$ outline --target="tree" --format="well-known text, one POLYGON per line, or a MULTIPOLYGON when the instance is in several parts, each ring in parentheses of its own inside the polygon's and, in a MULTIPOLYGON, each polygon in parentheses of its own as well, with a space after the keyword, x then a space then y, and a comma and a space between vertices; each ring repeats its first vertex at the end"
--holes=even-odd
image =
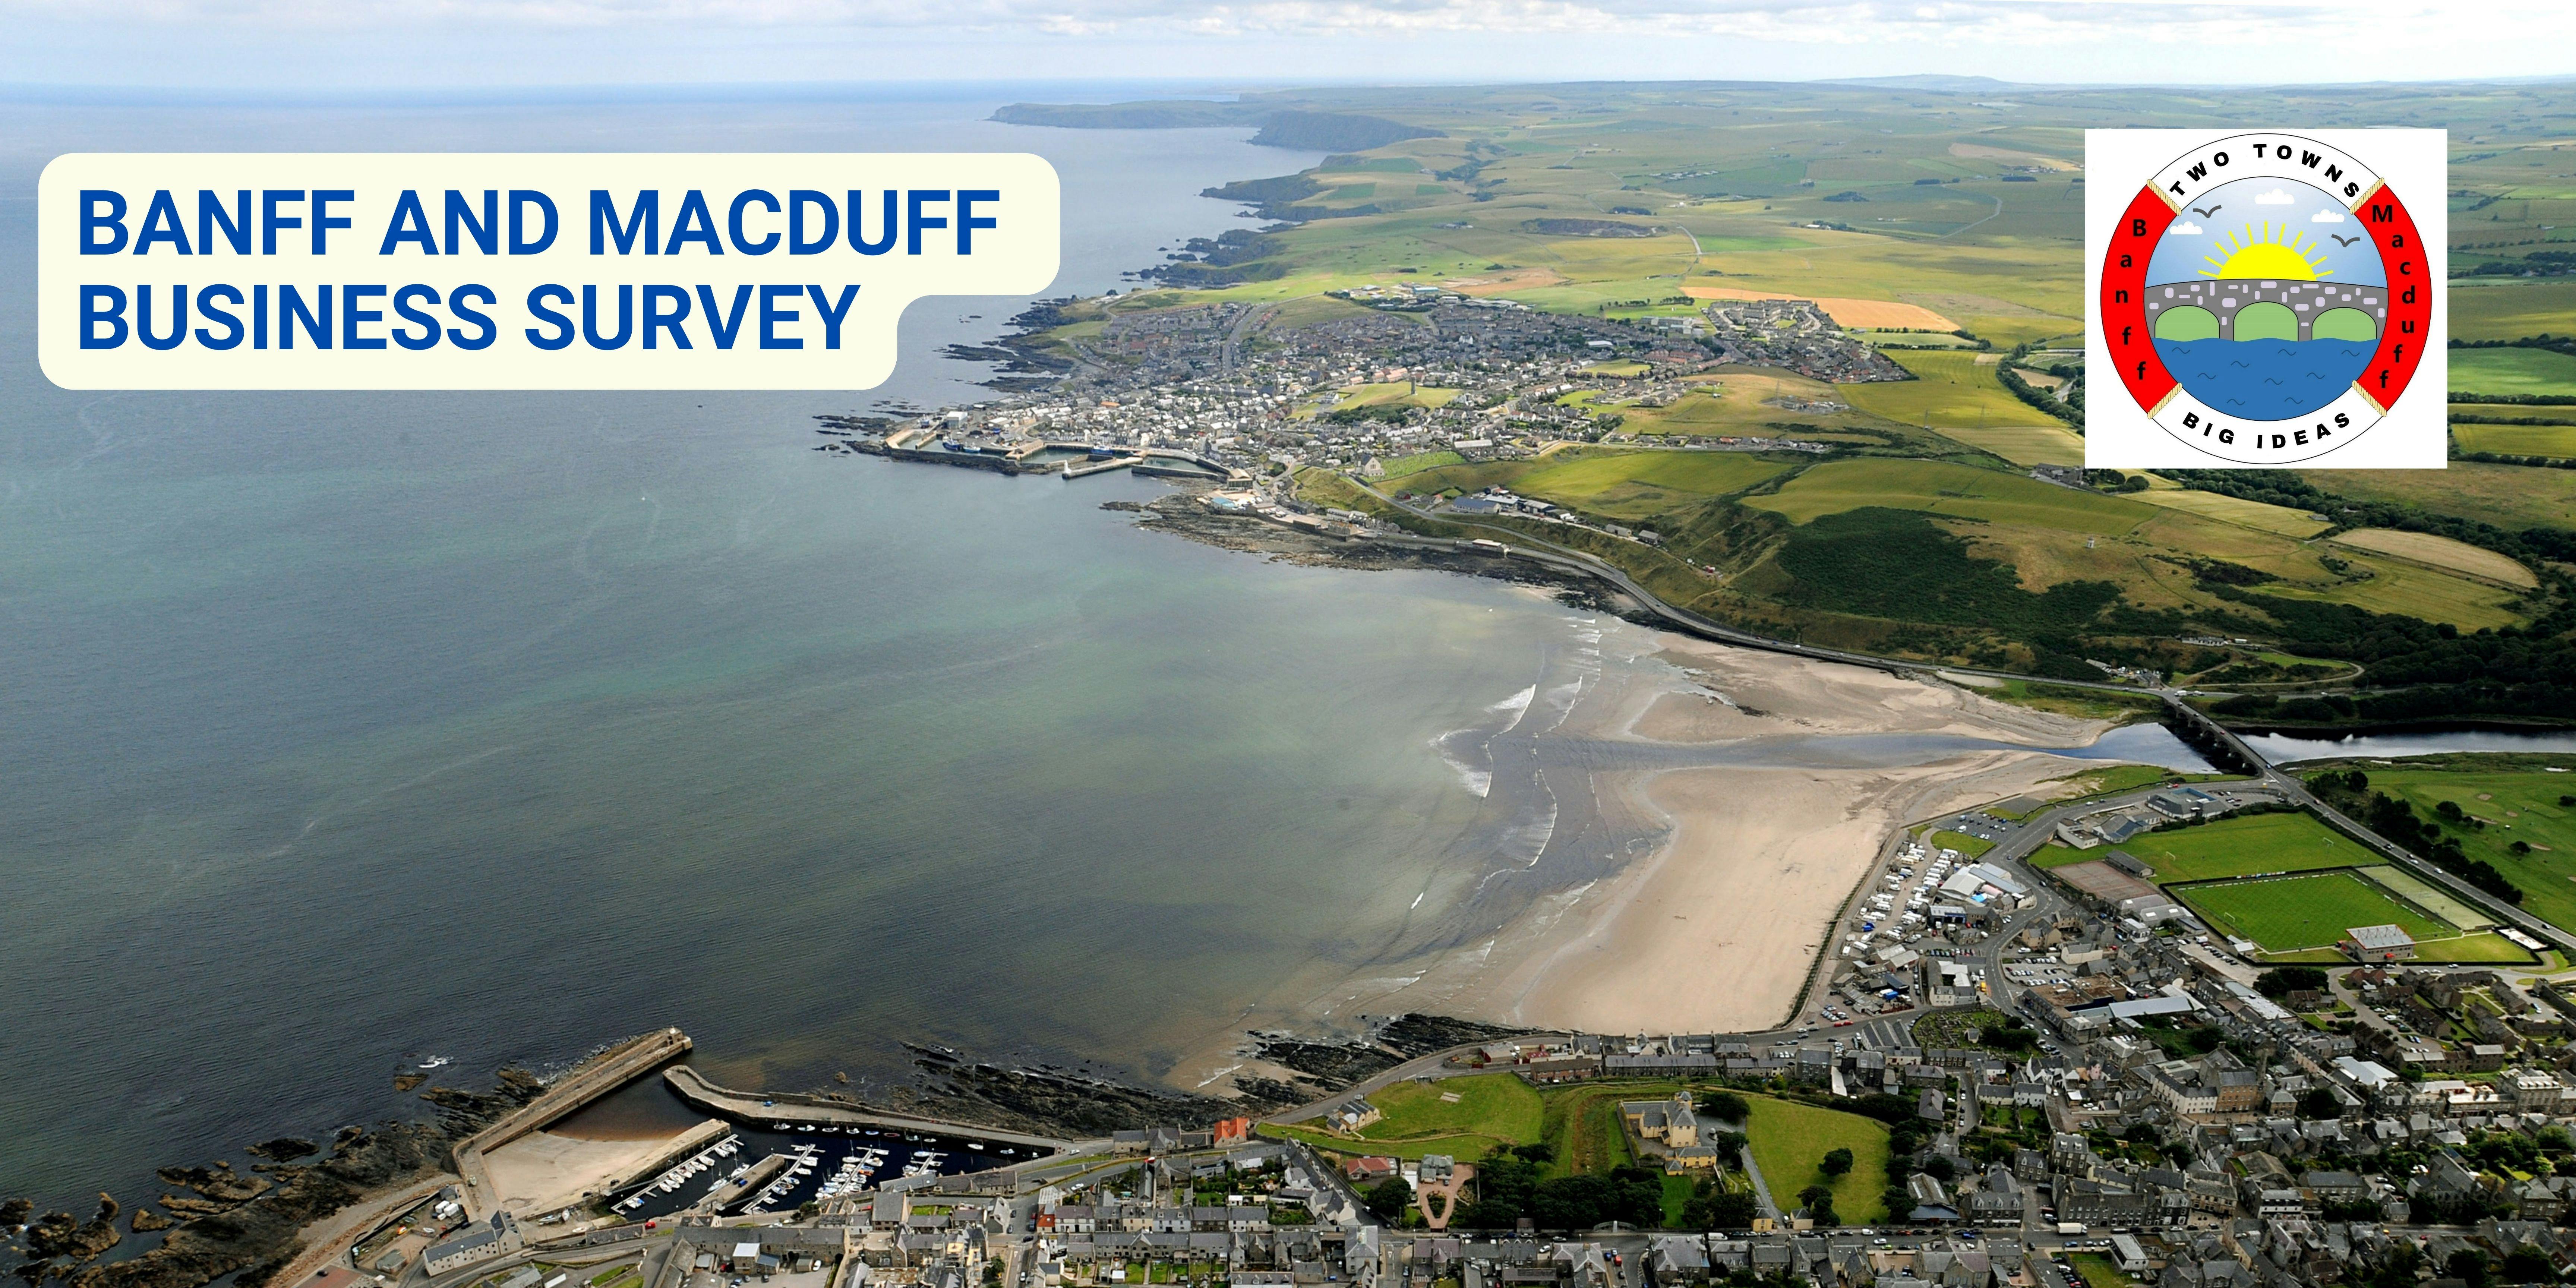
POLYGON ((1700 1114, 1725 1122, 1744 1123, 1749 1115, 1749 1105, 1742 1095, 1723 1089, 1711 1089, 1700 1093, 1698 1108, 1700 1114))
POLYGON ((1923 1170, 1937 1179, 1945 1182, 1955 1178, 1956 1168, 1951 1158, 1945 1155, 1936 1154, 1925 1161, 1923 1170))
POLYGON ((2555 1282, 2557 1278, 2549 1258, 2535 1246, 2524 1244, 2505 1257, 2501 1265, 2502 1276, 2509 1282, 2518 1284, 2547 1283, 2555 1282))
POLYGON ((2320 1085, 2309 1090, 2298 1099, 2298 1109, 2301 1116, 2320 1120, 2340 1118, 2343 1108, 2341 1099, 2331 1087, 2320 1085))
POLYGON ((2489 1281, 2489 1266, 2486 1257, 2475 1249, 2463 1248, 2452 1253, 2444 1262, 2445 1276, 2463 1281, 2471 1288, 2485 1288, 2489 1281))
POLYGON ((1757 1203, 1751 1192, 1732 1192, 1714 1178, 1703 1177, 1697 1182, 1683 1209, 1682 1220, 1686 1227, 1702 1230, 1737 1230, 1750 1228, 1757 1213, 1757 1203))
POLYGON ((1836 1148, 1826 1153, 1820 1162, 1819 1169, 1825 1176, 1838 1177, 1850 1172, 1854 1163, 1853 1152, 1847 1148, 1836 1148))
POLYGON ((1371 1212, 1382 1219, 1393 1219, 1413 1203, 1413 1188, 1400 1176, 1388 1176, 1365 1192, 1365 1204, 1371 1212))
POLYGON ((2295 991, 2324 991, 2328 985, 2326 973, 2321 969, 2311 966, 2286 966, 2265 971, 2256 981, 2255 988, 2264 997, 2276 1001, 2295 991))
POLYGON ((1839 1218, 1834 1212, 1832 1190, 1822 1185, 1811 1185, 1799 1191, 1799 1197, 1809 1216, 1817 1226, 1831 1226, 1839 1224, 1839 1218))

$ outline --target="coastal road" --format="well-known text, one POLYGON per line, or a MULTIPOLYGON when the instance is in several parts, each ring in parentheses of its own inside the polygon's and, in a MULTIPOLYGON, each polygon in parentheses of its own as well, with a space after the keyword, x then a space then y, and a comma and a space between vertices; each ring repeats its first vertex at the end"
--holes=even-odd
POLYGON ((460 1177, 442 1172, 418 1179, 407 1186, 357 1203, 304 1228, 299 1235, 305 1248, 266 1281, 275 1288, 294 1288, 331 1265, 347 1265, 347 1258, 355 1244, 386 1221, 430 1197, 448 1185, 460 1184, 460 1177))

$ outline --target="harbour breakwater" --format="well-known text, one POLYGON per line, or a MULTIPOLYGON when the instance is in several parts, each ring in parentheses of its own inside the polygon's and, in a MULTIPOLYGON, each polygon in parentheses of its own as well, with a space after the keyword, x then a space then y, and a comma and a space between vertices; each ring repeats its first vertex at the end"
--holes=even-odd
MULTIPOLYGON (((257 1162, 242 1169, 229 1160, 162 1167, 157 1175, 170 1192, 131 1208, 104 1193, 89 1220, 18 1198, 0 1202, 0 1221, 25 1227, 14 1263, 0 1269, 34 1288, 199 1288, 231 1275, 242 1286, 299 1283, 381 1228, 452 1185, 479 1217, 498 1207, 482 1154, 540 1130, 661 1068, 694 1045, 679 1029, 661 1029, 610 1045, 549 1082, 521 1068, 505 1067, 484 1092, 434 1085, 419 1095, 434 1111, 420 1119, 341 1128, 328 1146, 287 1136, 244 1147, 257 1162), (133 1239, 154 1245, 122 1260, 105 1259, 133 1239)), ((739 1121, 878 1124, 891 1130, 974 1135, 1048 1153, 1119 1130, 1202 1126, 1216 1119, 1304 1104, 1421 1055, 1517 1031, 1439 1017, 1395 1016, 1356 1040, 1311 1039, 1280 1033, 1247 1035, 1246 1053, 1291 1072, 1291 1081, 1239 1078, 1234 1098, 1148 1088, 1058 1069, 1002 1068, 936 1047, 911 1046, 923 1073, 918 1088, 900 1089, 894 1106, 875 1106, 831 1090, 751 1093, 722 1088, 684 1064, 667 1068, 663 1080, 691 1106, 739 1121)), ((710 1123, 640 1165, 639 1176, 704 1142, 710 1123)), ((577 1225, 563 1237, 587 1237, 577 1225)))

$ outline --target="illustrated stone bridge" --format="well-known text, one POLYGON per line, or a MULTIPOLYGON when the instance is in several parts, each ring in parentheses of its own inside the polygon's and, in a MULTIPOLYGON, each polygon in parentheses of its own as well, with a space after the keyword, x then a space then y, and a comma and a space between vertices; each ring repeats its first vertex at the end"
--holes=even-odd
POLYGON ((2144 288, 2147 313, 2155 339, 2183 341, 2217 337, 2233 340, 2278 339, 2318 339, 2377 340, 2385 321, 2385 286, 2315 281, 2219 279, 2150 285, 2144 288))

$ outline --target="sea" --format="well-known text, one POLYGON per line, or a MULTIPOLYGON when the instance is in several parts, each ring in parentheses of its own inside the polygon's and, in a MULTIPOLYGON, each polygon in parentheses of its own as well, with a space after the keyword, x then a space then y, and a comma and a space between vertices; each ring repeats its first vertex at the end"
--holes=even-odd
POLYGON ((2156 351, 2168 370, 2196 397, 2215 410, 2256 421, 2277 421, 2308 415, 2332 403, 2363 373, 2376 349, 2375 342, 2330 339, 2241 341, 2214 338, 2194 341, 2155 340, 2156 351))
MULTIPOLYGON (((680 1025, 708 1075, 741 1088, 885 1090, 911 1069, 910 1042, 1139 1080, 1167 1079, 1213 1038, 1313 1017, 1313 981, 1418 953, 1495 851, 1465 843, 1492 787, 1492 765, 1461 761, 1459 730, 1499 730, 1570 670, 1599 666, 1600 618, 1499 582, 1423 572, 1360 573, 1263 560, 1144 530, 1102 503, 1158 496, 1152 480, 1014 478, 815 452, 814 414, 986 398, 988 369, 938 356, 945 344, 989 342, 1026 299, 923 300, 903 321, 901 366, 885 388, 834 394, 68 393, 37 372, 33 323, 33 181, 50 157, 74 150, 1029 150, 1064 177, 1064 271, 1049 294, 1104 292, 1181 240, 1245 225, 1201 188, 1307 167, 1315 155, 1249 145, 1247 130, 1069 131, 990 124, 997 104, 1168 91, 1093 84, 854 91, 273 102, 21 95, 0 104, 0 910, 0 1192, 85 1211, 95 1191, 148 1201, 154 1166, 237 1158, 244 1143, 422 1112, 397 1074, 475 1087, 506 1062, 556 1070, 622 1035, 680 1025)), ((1956 742, 1900 740, 1800 752, 1832 764, 1949 755, 1956 742)), ((2152 727, 2100 750, 2155 759, 2187 754, 2152 727)))

